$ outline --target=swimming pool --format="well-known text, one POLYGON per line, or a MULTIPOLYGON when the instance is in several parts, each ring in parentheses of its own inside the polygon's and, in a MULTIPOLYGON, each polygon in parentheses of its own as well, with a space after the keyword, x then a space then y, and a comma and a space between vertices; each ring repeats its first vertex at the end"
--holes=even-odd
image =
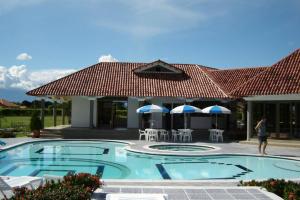
POLYGON ((118 142, 100 141, 69 141, 64 140, 60 141, 34 142, 17 146, 0 152, 0 175, 3 176, 42 176, 47 174, 64 176, 62 175, 84 172, 101 175, 103 179, 124 179, 179 180, 196 180, 219 179, 230 179, 245 180, 254 179, 283 178, 287 179, 300 178, 300 161, 295 160, 270 157, 266 157, 239 155, 218 155, 196 156, 183 156, 155 155, 131 152, 126 150, 127 144, 118 142))

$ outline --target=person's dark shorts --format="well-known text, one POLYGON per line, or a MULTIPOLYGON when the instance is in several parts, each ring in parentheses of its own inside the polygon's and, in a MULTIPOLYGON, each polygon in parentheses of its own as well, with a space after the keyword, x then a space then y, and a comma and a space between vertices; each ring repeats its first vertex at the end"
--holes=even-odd
POLYGON ((267 136, 258 136, 258 139, 260 143, 265 142, 267 142, 267 136))

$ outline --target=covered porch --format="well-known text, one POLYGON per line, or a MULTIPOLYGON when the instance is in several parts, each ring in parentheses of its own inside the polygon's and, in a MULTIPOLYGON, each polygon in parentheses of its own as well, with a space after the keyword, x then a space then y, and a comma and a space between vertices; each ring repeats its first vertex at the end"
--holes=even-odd
MULTIPOLYGON (((218 104, 230 108, 234 114, 235 109, 235 105, 233 101, 222 99, 205 99, 195 98, 191 99, 170 97, 110 97, 112 96, 104 97, 91 97, 77 96, 72 98, 72 115, 71 126, 74 128, 82 128, 113 129, 119 130, 130 129, 142 129, 150 127, 150 122, 154 122, 154 128, 175 129, 183 128, 184 124, 184 115, 176 114, 172 115, 168 113, 138 114, 136 113, 136 109, 144 105, 150 104, 154 104, 165 107, 171 110, 177 106, 184 104, 188 104, 193 105, 202 109, 205 107, 218 104)), ((198 114, 188 115, 188 127, 194 129, 209 129, 215 124, 215 116, 200 113, 202 114, 198 114)), ((228 130, 233 126, 231 123, 235 124, 235 115, 233 114, 229 116, 225 115, 218 115, 218 126, 223 129, 228 130)))
POLYGON ((267 120, 267 130, 270 138, 279 139, 300 139, 300 95, 296 94, 292 95, 269 95, 248 97, 244 98, 247 102, 247 139, 248 141, 253 137, 257 135, 254 130, 254 128, 263 115, 267 120))

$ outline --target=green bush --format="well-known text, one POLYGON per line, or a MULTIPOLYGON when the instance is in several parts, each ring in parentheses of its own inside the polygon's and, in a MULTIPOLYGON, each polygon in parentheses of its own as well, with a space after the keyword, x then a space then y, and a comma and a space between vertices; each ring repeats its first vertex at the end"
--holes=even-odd
POLYGON ((248 182, 243 182, 241 181, 240 185, 245 186, 257 186, 266 188, 268 191, 274 193, 279 196, 285 199, 286 200, 300 200, 300 183, 296 183, 291 181, 286 181, 282 179, 281 180, 275 179, 268 179, 270 180, 262 181, 257 181, 253 180, 248 182))
POLYGON ((39 112, 34 112, 32 115, 30 122, 30 129, 31 131, 38 130, 42 129, 43 128, 42 125, 41 119, 39 117, 39 112))
POLYGON ((35 190, 30 190, 26 188, 17 188, 14 190, 15 196, 10 199, 12 200, 55 200, 80 200, 78 199, 86 200, 91 199, 91 195, 92 193, 82 186, 69 186, 60 182, 56 183, 52 182, 48 183, 46 183, 45 186, 39 188, 35 190))
POLYGON ((11 131, 7 131, 3 130, 5 131, 0 131, 0 138, 15 138, 16 136, 16 134, 11 131))
MULTIPOLYGON (((34 112, 38 112, 41 110, 39 109, 3 109, 1 110, 0 111, 0 115, 5 116, 31 116, 34 112)), ((45 117, 47 115, 51 115, 49 116, 53 115, 53 110, 51 109, 45 109, 44 112, 45 117)), ((60 109, 58 108, 56 112, 58 114, 56 115, 61 115, 62 109, 60 109)))
POLYGON ((93 191, 95 191, 101 185, 100 178, 99 176, 93 175, 86 173, 81 173, 77 174, 69 176, 65 176, 64 178, 64 182, 69 183, 71 185, 85 185, 83 186, 89 188, 93 191))
POLYGON ((16 188, 14 191, 14 196, 9 199, 12 200, 54 200, 52 199, 59 200, 86 200, 91 199, 92 192, 102 185, 100 181, 98 176, 88 174, 84 173, 80 173, 75 175, 65 176, 63 180, 56 183, 53 181, 48 182, 44 185, 34 190, 30 190, 24 187, 20 188, 16 188))

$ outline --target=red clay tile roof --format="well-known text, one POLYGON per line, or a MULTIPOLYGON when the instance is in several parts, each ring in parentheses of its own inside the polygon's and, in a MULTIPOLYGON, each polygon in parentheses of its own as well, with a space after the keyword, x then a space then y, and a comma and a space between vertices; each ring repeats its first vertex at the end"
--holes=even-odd
POLYGON ((15 104, 8 101, 4 99, 0 99, 0 107, 11 108, 15 108, 19 106, 15 104))
POLYGON ((215 83, 217 83, 220 87, 224 91, 228 94, 232 91, 237 88, 243 84, 247 81, 254 77, 258 74, 266 70, 269 67, 254 67, 250 68, 231 69, 221 70, 208 70, 206 71, 215 83))
POLYGON ((270 95, 293 94, 300 94, 300 48, 291 54, 284 58, 261 73, 260 73, 236 89, 229 93, 234 96, 243 96, 266 95, 270 95))
POLYGON ((30 91, 26 94, 37 96, 51 95, 58 96, 142 96, 159 96, 178 97, 193 98, 197 97, 206 98, 229 98, 229 96, 224 93, 207 75, 204 71, 206 68, 191 64, 172 64, 177 68, 184 71, 184 74, 137 74, 132 71, 141 66, 145 65, 145 63, 134 63, 112 62, 102 62, 74 73, 33 90, 30 91))
POLYGON ((259 95, 300 94, 300 48, 271 67, 244 68, 240 69, 219 70, 212 68, 190 64, 171 64, 175 67, 184 72, 183 74, 143 73, 134 73, 134 70, 146 65, 146 63, 138 63, 110 62, 99 63, 30 91, 27 94, 35 96, 129 96, 163 96, 193 98, 239 98, 245 96, 259 95))

